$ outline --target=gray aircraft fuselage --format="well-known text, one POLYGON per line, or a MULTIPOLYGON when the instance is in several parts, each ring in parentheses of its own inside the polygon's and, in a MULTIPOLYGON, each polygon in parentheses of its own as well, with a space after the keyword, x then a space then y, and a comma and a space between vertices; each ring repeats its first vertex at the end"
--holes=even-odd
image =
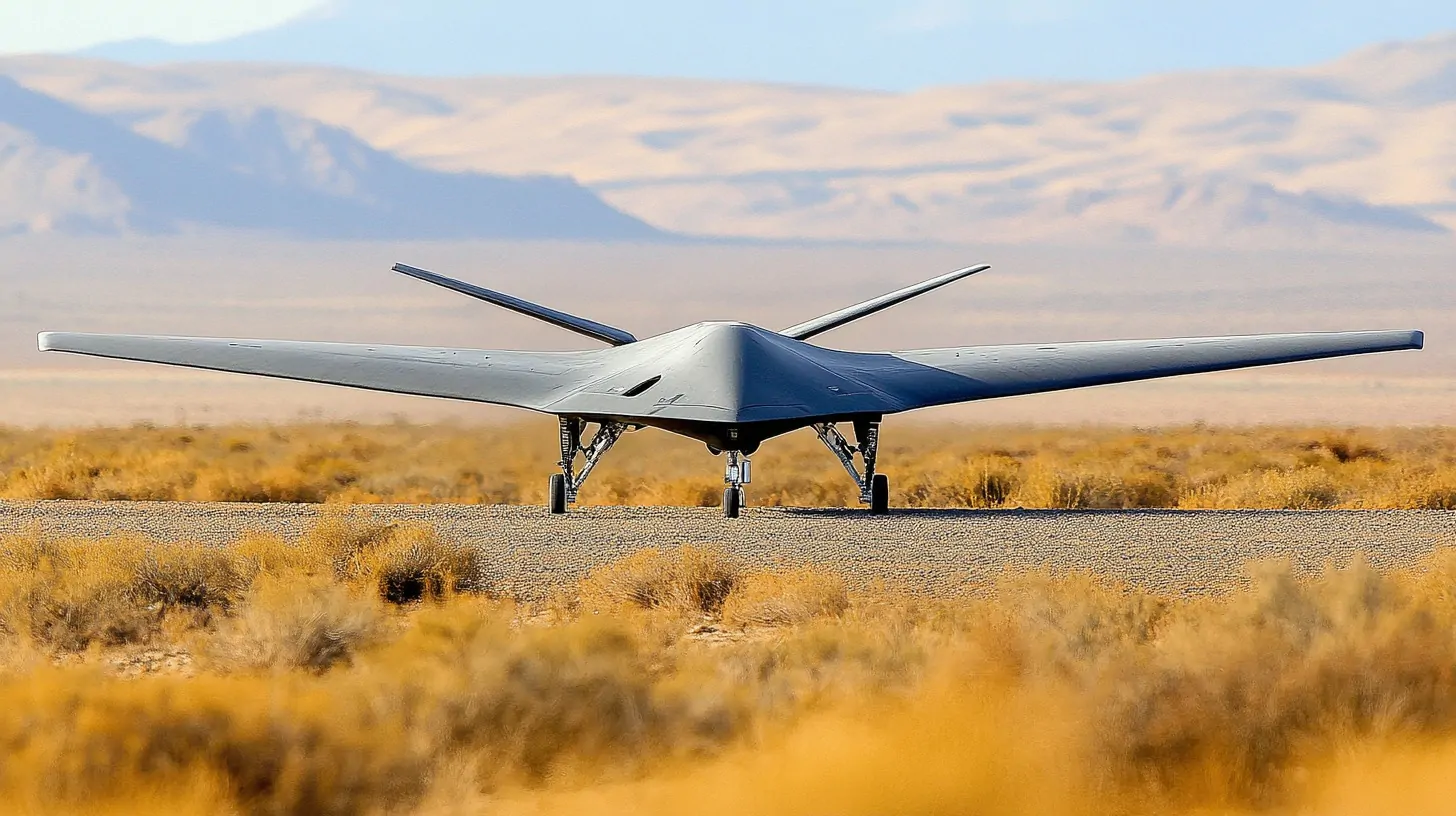
POLYGON ((512 406, 557 416, 561 421, 562 474, 552 478, 552 510, 560 513, 601 457, 627 429, 652 427, 699 440, 716 453, 729 453, 725 512, 735 517, 742 503, 743 456, 755 452, 766 439, 811 426, 860 485, 862 498, 877 512, 885 511, 888 486, 874 471, 880 421, 887 415, 934 406, 1157 378, 1423 347, 1423 334, 1413 330, 1289 334, 985 346, 877 352, 838 351, 805 342, 819 334, 987 269, 971 266, 776 332, 741 322, 705 322, 639 340, 629 332, 420 269, 399 264, 395 271, 534 317, 609 344, 607 348, 565 352, 518 351, 186 337, 43 333, 38 340, 41 349, 512 406), (853 445, 834 429, 837 423, 853 423, 857 440, 853 445), (597 438, 583 447, 583 424, 599 424, 597 438), (584 454, 588 463, 578 475, 571 462, 584 454), (852 465, 856 455, 865 459, 863 474, 852 465))

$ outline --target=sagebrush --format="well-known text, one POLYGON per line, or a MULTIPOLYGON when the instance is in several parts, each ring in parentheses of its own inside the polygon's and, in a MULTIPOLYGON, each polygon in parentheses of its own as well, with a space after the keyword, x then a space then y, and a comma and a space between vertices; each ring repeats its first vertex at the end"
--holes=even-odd
POLYGON ((1018 573, 952 598, 851 590, 836 576, 811 567, 752 569, 715 550, 664 545, 599 569, 555 602, 517 602, 477 579, 481 566, 426 528, 373 527, 341 512, 291 542, 256 534, 217 549, 124 536, 94 542, 21 536, 0 540, 0 616, 6 660, 0 662, 0 789, 8 812, 425 813, 1192 813, 1442 811, 1456 752, 1456 552, 1440 550, 1416 571, 1382 574, 1359 559, 1304 580, 1282 564, 1251 565, 1249 586, 1210 597, 1167 597, 1086 574, 1018 573), (148 662, 156 651, 189 656, 179 663, 148 662))
MULTIPOLYGON (((1178 427, 1146 430, 1109 427, 928 426, 908 422, 888 424, 882 434, 880 470, 890 476, 894 506, 989 508, 1375 508, 1456 509, 1456 431, 1446 428, 1178 427)), ((435 502, 545 504, 547 479, 559 458, 553 427, 532 421, 506 426, 317 423, 273 426, 160 427, 0 432, 0 498, 174 500, 241 502, 428 503, 435 502)), ((700 445, 656 430, 630 434, 607 456, 580 497, 584 504, 715 506, 722 500, 721 464, 700 445)), ((750 501, 757 506, 858 506, 858 493, 837 462, 808 431, 768 441, 758 454, 750 501)))

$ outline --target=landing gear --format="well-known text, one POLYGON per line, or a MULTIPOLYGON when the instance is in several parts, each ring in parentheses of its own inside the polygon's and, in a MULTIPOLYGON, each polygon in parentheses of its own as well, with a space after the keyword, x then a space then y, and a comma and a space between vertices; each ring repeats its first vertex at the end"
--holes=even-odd
POLYGON ((745 504, 745 495, 741 485, 751 483, 751 462, 738 451, 729 451, 725 475, 726 486, 723 497, 723 510, 725 518, 738 519, 745 504))
POLYGON ((550 513, 554 515, 564 515, 567 511, 567 493, 566 480, 564 474, 556 474, 550 477, 549 500, 550 513))
POLYGON ((878 474, 873 477, 871 488, 870 513, 874 515, 886 515, 889 511, 889 487, 887 475, 878 474))
POLYGON ((559 515, 566 513, 568 505, 575 503, 580 489, 603 456, 630 428, 622 423, 608 421, 601 423, 591 442, 583 447, 582 436, 586 422, 578 418, 561 417, 560 421, 561 473, 552 476, 550 482, 550 513, 559 515), (575 473, 575 462, 579 453, 585 459, 579 473, 575 473))
POLYGON ((723 511, 725 518, 736 519, 740 517, 742 507, 744 498, 744 492, 739 488, 729 487, 724 490, 722 505, 723 511))
POLYGON ((857 445, 853 445, 840 433, 833 422, 819 423, 812 426, 822 441, 839 460, 859 488, 861 503, 868 504, 871 514, 882 515, 889 512, 889 488, 887 476, 875 473, 880 422, 856 420, 854 424, 857 445), (864 469, 862 476, 855 462, 855 453, 860 455, 864 469))

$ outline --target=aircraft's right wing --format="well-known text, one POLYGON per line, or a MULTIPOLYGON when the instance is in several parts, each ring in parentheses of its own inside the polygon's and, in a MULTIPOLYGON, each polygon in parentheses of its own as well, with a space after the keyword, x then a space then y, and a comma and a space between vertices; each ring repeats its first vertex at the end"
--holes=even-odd
POLYGON ((38 336, 41 351, 54 351, 355 387, 363 389, 491 403, 541 411, 586 379, 594 368, 595 352, 525 352, 263 340, 87 334, 50 332, 38 336))
POLYGON ((879 371, 866 372, 871 382, 904 403, 902 410, 982 399, 1039 393, 1091 386, 1361 354, 1423 348, 1423 334, 1418 331, 1379 331, 1369 332, 1318 333, 973 347, 900 352, 890 355, 896 362, 879 371))

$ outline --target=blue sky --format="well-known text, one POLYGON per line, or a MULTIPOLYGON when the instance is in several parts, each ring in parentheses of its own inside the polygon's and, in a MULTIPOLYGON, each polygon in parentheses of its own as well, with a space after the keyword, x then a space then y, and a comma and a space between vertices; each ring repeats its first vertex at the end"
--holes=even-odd
POLYGON ((808 82, 895 89, 1000 78, 1114 79, 1157 72, 1237 66, 1281 66, 1319 63, 1371 42, 1417 38, 1456 29, 1456 1, 1436 0, 999 0, 533 0, 333 0, 321 7, 305 0, 0 0, 0 52, 71 51, 105 42, 149 38, 196 44, 183 49, 149 42, 99 50, 105 56, 145 62, 181 59, 246 59, 323 62, 397 73, 436 74, 626 74, 808 82))

